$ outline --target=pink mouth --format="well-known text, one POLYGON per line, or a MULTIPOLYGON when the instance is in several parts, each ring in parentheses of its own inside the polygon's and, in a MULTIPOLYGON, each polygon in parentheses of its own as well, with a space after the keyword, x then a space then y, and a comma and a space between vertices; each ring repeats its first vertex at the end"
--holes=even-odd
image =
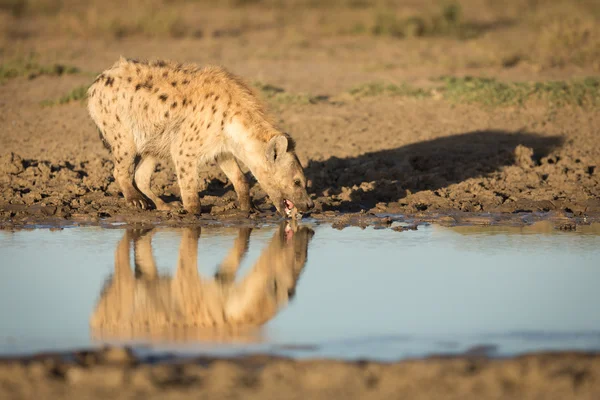
POLYGON ((284 200, 285 210, 287 216, 289 216, 291 215, 294 208, 294 203, 289 200, 285 199, 287 200, 284 200))

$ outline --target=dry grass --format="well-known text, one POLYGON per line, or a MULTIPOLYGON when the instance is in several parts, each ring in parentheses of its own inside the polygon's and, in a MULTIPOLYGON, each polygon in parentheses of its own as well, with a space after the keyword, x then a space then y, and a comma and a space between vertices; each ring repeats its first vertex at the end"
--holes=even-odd
POLYGON ((73 74, 81 72, 78 68, 73 66, 60 64, 44 65, 39 63, 34 55, 29 55, 24 57, 20 57, 0 64, 0 83, 3 83, 8 80, 20 77, 25 77, 29 79, 33 79, 39 76, 44 75, 59 76, 65 74, 73 74))

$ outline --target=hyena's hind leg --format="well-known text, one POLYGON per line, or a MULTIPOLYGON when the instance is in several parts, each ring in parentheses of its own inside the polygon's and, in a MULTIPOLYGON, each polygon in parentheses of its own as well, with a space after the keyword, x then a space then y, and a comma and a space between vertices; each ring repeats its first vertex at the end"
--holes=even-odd
POLYGON ((112 149, 114 165, 114 176, 116 181, 120 187, 127 203, 141 209, 149 209, 149 204, 145 197, 134 185, 134 173, 136 165, 136 159, 137 153, 135 144, 132 135, 119 125, 104 130, 105 138, 110 145, 112 149))
POLYGON ((244 211, 250 211, 253 207, 250 197, 249 186, 246 178, 233 155, 223 155, 218 157, 217 161, 219 166, 221 169, 232 183, 238 198, 240 209, 244 211))
POLYGON ((135 183, 138 189, 148 198, 152 201, 158 210, 171 210, 178 207, 177 203, 171 204, 167 204, 151 190, 151 178, 155 170, 157 162, 156 158, 149 156, 145 156, 140 160, 135 173, 135 183))
POLYGON ((152 237, 155 231, 152 229, 144 231, 136 230, 131 234, 133 241, 135 268, 135 277, 150 281, 158 278, 158 271, 152 251, 152 237))

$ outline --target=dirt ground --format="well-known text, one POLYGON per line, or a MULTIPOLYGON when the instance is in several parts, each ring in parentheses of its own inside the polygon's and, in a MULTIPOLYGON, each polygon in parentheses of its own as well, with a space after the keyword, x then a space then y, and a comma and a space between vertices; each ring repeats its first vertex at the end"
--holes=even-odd
POLYGON ((345 362, 310 360, 300 361, 263 356, 253 356, 236 359, 217 359, 205 358, 182 361, 168 359, 151 363, 138 361, 122 349, 111 349, 106 351, 82 352, 66 355, 44 355, 25 360, 0 360, 0 396, 5 399, 50 398, 54 399, 73 398, 84 399, 103 398, 126 399, 134 398, 161 399, 211 398, 230 399, 306 399, 329 399, 334 398, 357 399, 381 399, 398 398, 423 399, 596 399, 600 389, 600 356, 575 353, 525 355, 510 359, 492 360, 475 354, 456 357, 439 357, 385 364, 364 361, 356 362, 345 362))
MULTIPOLYGON (((129 210, 112 176, 112 159, 101 144, 82 100, 50 105, 43 101, 59 99, 73 89, 90 83, 94 75, 111 65, 118 57, 163 58, 207 64, 221 64, 250 81, 285 91, 270 98, 271 109, 283 128, 295 138, 316 205, 314 217, 349 212, 421 214, 452 212, 514 213, 520 211, 555 211, 577 216, 591 216, 600 211, 600 148, 598 144, 599 108, 594 106, 556 105, 537 99, 522 105, 488 105, 466 101, 451 101, 439 94, 425 97, 388 95, 352 96, 350 89, 376 81, 427 88, 441 75, 492 77, 504 82, 565 81, 578 77, 597 76, 600 57, 588 51, 586 58, 564 56, 561 62, 552 62, 540 51, 548 40, 540 14, 552 25, 551 11, 532 7, 533 2, 515 0, 501 10, 488 1, 461 1, 464 18, 486 27, 479 36, 465 41, 444 33, 427 37, 402 37, 368 34, 348 35, 338 28, 360 17, 368 21, 378 8, 352 6, 310 7, 275 11, 260 2, 247 7, 201 8, 199 12, 188 3, 174 3, 199 31, 182 36, 134 31, 130 34, 89 29, 65 30, 70 15, 64 8, 47 15, 31 6, 31 15, 16 17, 6 11, 2 17, 8 24, 1 43, 3 67, 28 57, 40 65, 74 66, 80 73, 27 73, 4 80, 0 94, 0 221, 4 226, 30 224, 49 219, 82 221, 113 220, 192 222, 197 218, 185 214, 129 210), (534 15, 520 22, 518 15, 534 15), (340 20, 331 18, 331 12, 340 14, 340 20)), ((204 219, 247 217, 235 209, 235 193, 223 174, 212 165, 202 170, 204 219)), ((152 186, 168 200, 176 200, 179 194, 170 162, 159 168, 152 186)), ((431 13, 440 6, 436 2, 406 2, 392 8, 396 14, 431 13)), ((257 185, 252 190, 255 204, 263 211, 250 217, 258 220, 273 217, 274 208, 257 185)), ((570 25, 551 38, 567 36, 571 46, 582 45, 570 25)), ((582 32, 594 38, 597 30, 582 32)), ((561 52, 558 41, 552 51, 561 52)))

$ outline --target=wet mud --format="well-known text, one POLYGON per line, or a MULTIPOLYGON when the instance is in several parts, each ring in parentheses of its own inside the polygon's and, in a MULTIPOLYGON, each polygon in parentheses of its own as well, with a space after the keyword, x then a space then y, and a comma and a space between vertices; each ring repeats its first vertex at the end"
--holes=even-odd
POLYGON ((570 353, 550 353, 530 354, 508 359, 490 359, 477 350, 453 357, 435 356, 422 360, 410 360, 397 363, 357 362, 343 362, 319 360, 295 361, 279 357, 253 356, 230 359, 207 357, 181 360, 168 356, 145 359, 136 358, 127 348, 107 348, 94 351, 79 351, 63 354, 43 354, 23 359, 0 359, 0 397, 10 399, 51 398, 106 398, 123 399, 142 396, 149 399, 223 398, 255 398, 326 399, 335 398, 386 399, 392 397, 405 397, 415 399, 595 399, 600 391, 600 356, 596 354, 570 353))

